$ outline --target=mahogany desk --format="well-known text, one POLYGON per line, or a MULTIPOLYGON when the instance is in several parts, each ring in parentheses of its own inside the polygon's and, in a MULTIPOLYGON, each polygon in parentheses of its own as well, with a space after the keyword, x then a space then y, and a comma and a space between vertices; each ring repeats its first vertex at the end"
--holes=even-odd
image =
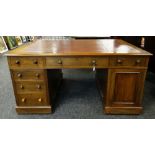
POLYGON ((49 40, 37 40, 37 41, 23 46, 11 51, 7 54, 16 100, 17 105, 15 110, 19 113, 51 113, 52 109, 52 99, 49 97, 55 95, 56 89, 59 84, 62 77, 61 69, 66 68, 92 68, 96 69, 96 77, 98 85, 104 97, 103 108, 106 114, 138 114, 142 112, 142 101, 145 77, 146 75, 149 58, 151 54, 124 41, 111 39, 106 39, 104 40, 57 40, 53 41, 49 40))

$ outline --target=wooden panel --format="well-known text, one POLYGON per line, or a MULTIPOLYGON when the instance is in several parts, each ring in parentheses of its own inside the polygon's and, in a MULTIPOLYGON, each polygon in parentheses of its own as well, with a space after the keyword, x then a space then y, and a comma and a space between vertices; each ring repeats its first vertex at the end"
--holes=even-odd
POLYGON ((45 85, 44 82, 31 82, 27 81, 25 82, 21 81, 23 82, 15 82, 17 93, 31 93, 29 92, 34 93, 45 93, 46 91, 45 85))
POLYGON ((134 73, 117 73, 115 76, 115 81, 114 90, 113 99, 115 103, 120 103, 122 102, 124 104, 134 104, 134 102, 136 98, 136 95, 135 97, 137 90, 136 85, 138 81, 140 75, 138 75, 140 74, 136 72, 134 73))
POLYGON ((40 93, 36 94, 38 93, 34 94, 18 94, 17 97, 17 105, 24 106, 38 106, 49 105, 46 98, 44 94, 40 93))
POLYGON ((16 106, 16 112, 19 114, 48 114, 52 112, 51 106, 16 106))
POLYGON ((108 67, 109 59, 108 57, 46 57, 46 64, 47 68, 63 68, 61 67, 66 68, 93 68, 91 67, 96 66, 96 68, 104 68, 108 67))
POLYGON ((34 68, 38 69, 39 68, 43 68, 44 63, 44 59, 41 57, 10 57, 9 63, 10 67, 10 68, 15 69, 26 68, 30 68, 30 69, 34 68))
POLYGON ((35 80, 39 81, 40 80, 44 80, 44 70, 24 70, 20 69, 22 70, 12 70, 14 80, 16 81, 20 81, 27 80, 25 81, 31 80, 35 80))
POLYGON ((132 114, 133 115, 137 114, 141 114, 143 109, 142 107, 113 107, 109 106, 111 107, 106 106, 105 109, 106 114, 129 114, 127 115, 132 114))
POLYGON ((109 70, 108 79, 107 92, 105 109, 106 113, 112 113, 125 114, 130 114, 131 111, 132 115, 135 111, 135 114, 142 111, 139 109, 142 109, 141 103, 143 95, 144 82, 146 74, 146 70, 130 69, 111 69, 109 70), (134 107, 139 111, 134 110, 133 111, 134 107))
POLYGON ((124 57, 120 56, 122 57, 118 56, 120 57, 111 57, 110 60, 110 66, 114 66, 114 67, 118 66, 116 67, 130 66, 130 67, 132 66, 139 67, 145 66, 149 65, 147 64, 148 62, 146 57, 135 57, 137 56, 133 57, 124 57))

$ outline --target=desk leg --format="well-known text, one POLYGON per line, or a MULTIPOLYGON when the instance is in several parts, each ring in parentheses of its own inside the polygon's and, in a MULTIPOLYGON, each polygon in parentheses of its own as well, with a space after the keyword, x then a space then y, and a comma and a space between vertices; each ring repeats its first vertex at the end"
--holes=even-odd
POLYGON ((109 69, 108 72, 107 87, 105 101, 105 113, 108 114, 139 114, 142 112, 142 108, 141 104, 143 95, 144 83, 146 74, 146 70, 140 69, 109 69))

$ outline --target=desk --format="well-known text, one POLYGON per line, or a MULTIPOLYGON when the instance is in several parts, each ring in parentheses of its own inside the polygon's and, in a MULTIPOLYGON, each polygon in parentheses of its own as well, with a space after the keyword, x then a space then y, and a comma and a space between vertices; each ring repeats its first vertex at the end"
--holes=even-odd
POLYGON ((16 108, 17 113, 52 113, 52 100, 50 96, 54 96, 57 88, 62 78, 62 74, 61 69, 78 68, 87 68, 96 69, 96 77, 99 88, 104 100, 103 109, 106 114, 140 114, 142 111, 142 101, 145 77, 146 75, 149 58, 151 54, 124 41, 117 39, 106 39, 102 40, 39 40, 22 46, 17 49, 11 51, 7 54, 16 100, 17 105, 16 108))

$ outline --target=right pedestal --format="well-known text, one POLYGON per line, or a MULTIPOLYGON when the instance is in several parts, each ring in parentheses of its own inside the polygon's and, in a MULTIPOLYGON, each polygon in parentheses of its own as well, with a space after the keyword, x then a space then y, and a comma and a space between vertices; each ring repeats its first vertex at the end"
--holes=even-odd
POLYGON ((107 86, 105 98, 105 107, 104 109, 106 114, 140 114, 142 111, 142 105, 141 105, 143 94, 144 84, 146 72, 146 70, 142 69, 109 69, 108 71, 107 86))

